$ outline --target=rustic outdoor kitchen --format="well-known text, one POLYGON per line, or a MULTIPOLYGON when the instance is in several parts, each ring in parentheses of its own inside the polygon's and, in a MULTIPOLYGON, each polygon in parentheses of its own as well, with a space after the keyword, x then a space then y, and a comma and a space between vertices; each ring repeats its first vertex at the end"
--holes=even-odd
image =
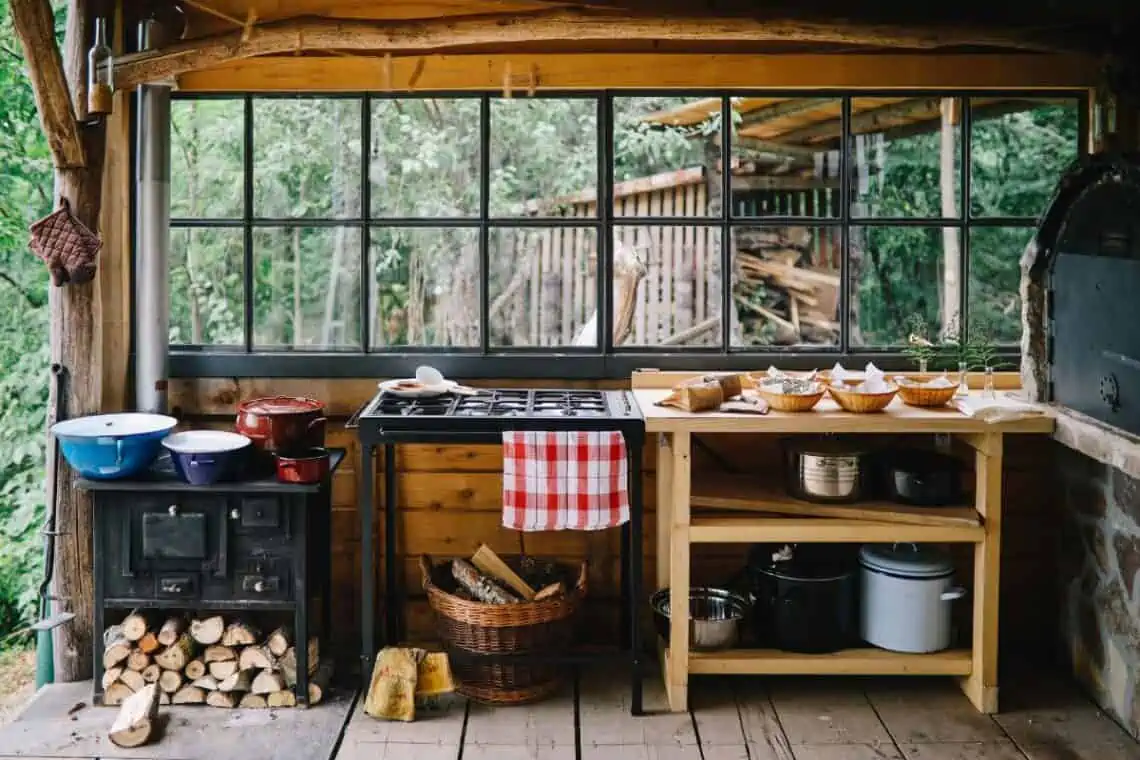
POLYGON ((1140 19, 1093 4, 1031 30, 996 21, 979 5, 959 15, 933 10, 923 23, 837 22, 821 8, 761 12, 751 4, 435 0, 402 4, 279 2, 70 3, 62 61, 44 0, 10 0, 57 168, 61 204, 30 232, 55 286, 45 619, 56 676, 0 735, 0 758, 661 758, 1058 760, 1140 758, 1140 356, 1133 333, 1140 255, 1140 96, 1108 32, 1140 19), (1010 155, 1041 145, 1040 166, 1009 174, 1010 155))

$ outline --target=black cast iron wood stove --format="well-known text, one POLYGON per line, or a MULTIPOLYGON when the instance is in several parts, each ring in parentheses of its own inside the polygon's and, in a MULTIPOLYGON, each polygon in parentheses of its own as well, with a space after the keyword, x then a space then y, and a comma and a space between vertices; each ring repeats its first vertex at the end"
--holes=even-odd
MULTIPOLYGON (((95 633, 94 684, 96 703, 102 699, 102 636, 108 611, 140 609, 221 613, 292 613, 296 645, 298 706, 308 704, 308 647, 311 601, 320 594, 322 615, 320 635, 330 634, 331 535, 330 526, 330 479, 315 485, 282 484, 271 476, 201 486, 187 484, 170 476, 153 472, 136 479, 101 481, 79 479, 77 486, 93 492, 94 628, 95 633)), ((343 459, 344 449, 331 449, 330 476, 343 459)))
MULTIPOLYGON (((380 392, 355 414, 347 426, 357 428, 362 451, 360 506, 362 554, 362 676, 367 686, 376 652, 374 551, 373 546, 373 457, 376 446, 384 448, 384 505, 398 504, 395 446, 402 443, 502 443, 502 432, 514 430, 557 431, 568 430, 621 431, 628 450, 630 521, 621 528, 621 571, 622 647, 616 656, 629 663, 631 684, 631 712, 642 713, 640 656, 641 642, 638 611, 642 596, 642 525, 643 521, 642 456, 645 436, 643 416, 629 391, 594 390, 485 389, 475 396, 446 394, 438 397, 413 399, 380 392)), ((385 508, 385 555, 386 641, 395 644, 402 640, 405 631, 401 615, 403 594, 398 582, 396 509, 385 508)), ((544 662, 572 663, 602 659, 611 655, 600 653, 544 658, 544 662)), ((478 655, 487 659, 496 655, 478 655)))
POLYGON ((1068 171, 1040 224, 1037 235, 1038 250, 1034 268, 1047 276, 1046 319, 1046 356, 1048 364, 1046 398, 1133 434, 1140 434, 1140 157, 1133 155, 1101 154, 1088 157, 1068 171))

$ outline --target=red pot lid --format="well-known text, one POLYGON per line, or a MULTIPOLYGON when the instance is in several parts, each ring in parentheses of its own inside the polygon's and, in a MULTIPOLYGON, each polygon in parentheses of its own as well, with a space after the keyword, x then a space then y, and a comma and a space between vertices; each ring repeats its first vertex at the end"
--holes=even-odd
POLYGON ((266 415, 281 415, 317 412, 323 410, 324 404, 318 400, 300 397, 274 396, 248 400, 241 403, 238 409, 243 413, 250 413, 266 415))

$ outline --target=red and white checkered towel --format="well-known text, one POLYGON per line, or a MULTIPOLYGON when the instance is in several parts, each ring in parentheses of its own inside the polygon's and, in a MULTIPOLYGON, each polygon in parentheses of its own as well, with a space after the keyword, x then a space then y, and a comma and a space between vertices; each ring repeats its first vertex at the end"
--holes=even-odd
POLYGON ((579 530, 598 530, 620 526, 629 520, 627 444, 619 431, 508 431, 503 433, 503 526, 522 531, 579 530))

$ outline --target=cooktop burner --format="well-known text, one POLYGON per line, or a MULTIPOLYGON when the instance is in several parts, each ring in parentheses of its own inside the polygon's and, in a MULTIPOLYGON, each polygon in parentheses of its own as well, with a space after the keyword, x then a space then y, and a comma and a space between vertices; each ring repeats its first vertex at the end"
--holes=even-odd
POLYGON ((481 389, 477 395, 448 394, 429 398, 410 398, 397 396, 389 392, 380 392, 356 415, 355 424, 376 423, 387 429, 433 429, 453 426, 504 429, 512 428, 557 429, 561 428, 598 429, 613 427, 613 421, 641 421, 641 413, 628 391, 507 389, 481 389))

